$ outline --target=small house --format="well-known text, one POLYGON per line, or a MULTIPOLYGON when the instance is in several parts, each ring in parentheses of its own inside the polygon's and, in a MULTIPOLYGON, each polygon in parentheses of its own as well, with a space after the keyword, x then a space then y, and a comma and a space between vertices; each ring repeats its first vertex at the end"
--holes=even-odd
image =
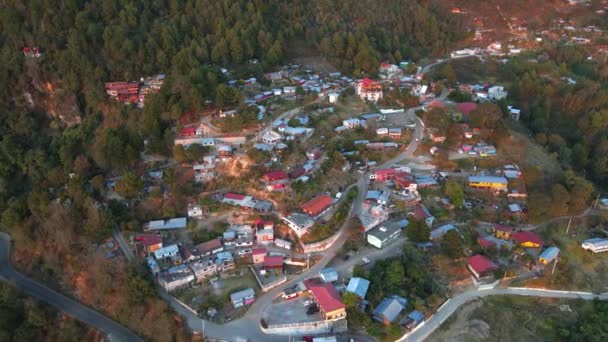
POLYGON ((431 240, 435 240, 439 239, 449 232, 450 231, 455 229, 455 226, 451 224, 445 224, 435 229, 430 232, 430 236, 431 240))
POLYGON ((137 234, 135 237, 135 241, 140 242, 144 249, 147 253, 152 253, 159 249, 163 247, 162 239, 159 235, 153 234, 137 234))
POLYGON ((252 256, 254 265, 255 264, 260 264, 264 262, 264 259, 267 254, 267 252, 266 248, 256 248, 252 250, 252 256))
POLYGON ((591 251, 594 253, 598 253, 608 251, 608 239, 604 238, 594 238, 590 239, 584 240, 581 246, 583 249, 591 251))
POLYGON ((207 256, 218 253, 224 250, 223 244, 222 243, 221 238, 217 238, 206 242, 204 242, 196 246, 196 249, 199 255, 199 256, 204 257, 202 256, 207 256))
POLYGON ((370 284, 369 280, 363 278, 357 277, 352 277, 349 282, 345 291, 355 294, 361 299, 365 299, 366 294, 368 290, 370 284))
POLYGON ((265 255, 263 261, 262 268, 266 270, 273 270, 271 269, 279 270, 283 270, 284 258, 283 256, 271 256, 265 255))
POLYGON ((482 255, 478 254, 467 258, 467 267, 477 281, 478 280, 491 274, 499 267, 489 259, 482 255))
POLYGON ((383 299, 383 301, 376 308, 373 313, 373 319, 387 326, 391 324, 401 312, 407 304, 407 300, 403 298, 396 296, 391 296, 393 297, 383 299))
POLYGON ((332 197, 326 194, 322 194, 303 204, 301 206, 302 211, 312 217, 318 216, 327 210, 331 206, 333 202, 332 197))
POLYGON ((323 282, 326 283, 334 282, 338 280, 338 275, 337 271, 333 268, 325 268, 320 271, 319 274, 320 277, 323 282))
POLYGON ((546 265, 557 259, 558 256, 560 251, 558 247, 552 246, 544 250, 538 257, 538 261, 543 264, 546 265))
POLYGON ((188 207, 188 217, 195 218, 202 218, 203 215, 202 208, 200 205, 196 204, 189 204, 188 207))
POLYGON ((367 242, 371 245, 379 249, 381 249, 385 247, 397 239, 398 239, 401 233, 401 228, 395 225, 389 225, 385 226, 381 226, 372 229, 367 232, 367 242))
POLYGON ((540 237, 536 234, 532 232, 525 231, 512 234, 512 240, 516 242, 520 247, 529 248, 539 248, 543 243, 540 237))
POLYGON ((231 302, 234 308, 238 308, 253 303, 255 300, 255 293, 253 289, 252 288, 248 288, 231 294, 230 295, 231 302))

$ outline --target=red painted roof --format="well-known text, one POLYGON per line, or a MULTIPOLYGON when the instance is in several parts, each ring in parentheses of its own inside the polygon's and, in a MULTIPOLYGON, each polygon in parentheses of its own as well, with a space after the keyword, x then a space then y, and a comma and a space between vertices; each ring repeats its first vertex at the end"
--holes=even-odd
POLYGON ((283 171, 274 171, 264 174, 262 177, 264 180, 272 182, 273 181, 282 180, 287 179, 287 173, 283 171))
POLYGON ((212 240, 199 244, 196 248, 200 254, 205 254, 222 247, 222 243, 220 238, 217 238, 212 240))
POLYGON ((480 238, 477 239, 477 241, 481 247, 486 248, 490 247, 494 245, 494 242, 480 237, 480 238))
POLYGON ((543 242, 540 237, 536 234, 532 232, 528 232, 524 231, 525 232, 518 232, 513 234, 512 237, 513 240, 520 244, 527 242, 530 242, 541 245, 543 244, 543 242))
POLYGON ((141 243, 144 247, 148 247, 156 245, 162 243, 162 239, 160 236, 153 234, 138 234, 140 235, 136 235, 135 240, 141 243))
POLYGON ((267 253, 267 252, 266 248, 256 248, 252 250, 252 255, 268 254, 267 253))
POLYGON ((465 115, 469 115, 470 113, 471 112, 476 109, 477 105, 476 103, 470 102, 462 102, 464 103, 459 103, 456 105, 458 110, 463 114, 465 115))
POLYGON ((183 136, 191 136, 196 135, 196 128, 194 127, 185 127, 187 128, 183 128, 180 133, 183 136))
POLYGON ((383 169, 374 171, 375 174, 378 175, 391 175, 395 174, 395 170, 391 168, 392 169, 383 169))
POLYGON ((226 193, 224 196, 224 198, 235 200, 243 200, 245 197, 245 195, 230 193, 226 193))
POLYGON ((489 271, 495 270, 499 267, 489 259, 483 255, 478 254, 467 258, 468 263, 473 270, 479 274, 485 273, 489 271))
POLYGON ((422 206, 418 206, 415 210, 412 215, 416 218, 419 219, 425 219, 431 217, 430 213, 423 207, 422 206))
POLYGON ((332 203, 332 198, 329 196, 324 194, 317 197, 308 202, 301 205, 301 209, 305 212, 312 216, 316 216, 322 212, 329 207, 332 203))
POLYGON ((336 310, 345 308, 346 306, 342 302, 339 294, 335 287, 332 283, 324 283, 322 284, 310 282, 306 284, 306 285, 309 290, 323 312, 328 313, 336 310))
POLYGON ((281 256, 266 256, 264 257, 263 266, 266 267, 277 268, 283 266, 284 258, 281 256))

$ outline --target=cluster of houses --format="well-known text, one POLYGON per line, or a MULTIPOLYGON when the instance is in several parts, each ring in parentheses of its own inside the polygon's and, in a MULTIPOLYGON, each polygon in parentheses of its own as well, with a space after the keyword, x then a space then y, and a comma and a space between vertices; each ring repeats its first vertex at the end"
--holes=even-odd
POLYGON ((122 102, 126 104, 134 104, 141 108, 144 106, 145 96, 150 93, 159 93, 165 78, 165 74, 160 74, 155 76, 142 78, 139 82, 109 82, 105 84, 106 94, 111 98, 119 102, 122 102))
POLYGON ((239 194, 233 193, 225 193, 224 195, 218 198, 220 202, 228 205, 237 206, 241 208, 257 212, 269 212, 272 210, 273 206, 272 202, 263 200, 260 200, 248 195, 239 194))
POLYGON ((486 49, 477 47, 455 50, 450 53, 450 57, 455 59, 458 58, 470 57, 474 56, 478 57, 489 56, 502 56, 517 55, 521 53, 523 49, 511 44, 504 47, 504 49, 500 42, 492 42, 486 49))
MULTIPOLYGON (((524 249, 528 253, 535 255, 536 259, 540 265, 547 265, 557 260, 560 250, 557 246, 548 246, 542 249, 545 244, 541 238, 535 233, 530 231, 516 231, 510 226, 496 224, 492 227, 491 234, 484 236, 479 236, 477 240, 478 243, 483 249, 492 247, 512 249, 514 247, 519 247, 524 249)), ((476 286, 492 283, 495 280, 493 274, 500 267, 486 256, 481 254, 478 254, 467 258, 467 267, 472 276, 473 282, 476 286)))
POLYGON ((266 247, 272 245, 282 248, 291 249, 291 243, 281 239, 275 239, 274 232, 274 221, 257 220, 251 224, 231 225, 220 237, 191 246, 174 243, 166 245, 158 231, 167 231, 184 228, 186 219, 179 218, 165 221, 152 221, 146 225, 146 229, 144 233, 137 234, 134 239, 140 249, 141 254, 145 256, 148 266, 160 285, 168 292, 189 286, 195 282, 202 283, 221 274, 236 269, 235 256, 260 267, 262 270, 283 269, 284 256, 276 256, 270 255, 266 247))
POLYGON ((37 58, 41 57, 41 55, 40 50, 38 46, 25 46, 27 47, 23 47, 22 51, 25 57, 28 58, 37 58))
MULTIPOLYGON (((317 277, 307 279, 285 290, 283 296, 284 299, 291 299, 303 293, 308 294, 315 304, 318 306, 321 317, 326 321, 334 321, 346 319, 346 305, 342 302, 340 293, 348 293, 354 296, 361 311, 370 303, 365 299, 370 285, 370 281, 360 277, 354 277, 350 278, 347 284, 338 283, 339 279, 337 271, 332 268, 327 268, 320 271, 317 277)), ((407 307, 408 300, 397 295, 393 295, 385 298, 377 305, 372 314, 373 319, 387 326, 397 321, 401 314, 407 307)), ((412 329, 419 324, 424 321, 424 314, 415 310, 403 316, 399 323, 408 329, 412 329)))
POLYGON ((300 206, 301 212, 295 212, 281 218, 294 232, 299 237, 305 234, 316 223, 314 222, 330 209, 334 203, 334 199, 327 194, 321 194, 300 206))

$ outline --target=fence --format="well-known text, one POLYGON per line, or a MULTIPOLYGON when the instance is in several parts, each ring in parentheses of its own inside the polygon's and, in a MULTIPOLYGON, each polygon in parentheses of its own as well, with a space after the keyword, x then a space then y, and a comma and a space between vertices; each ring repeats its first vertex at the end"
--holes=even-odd
POLYGON ((325 321, 323 320, 311 322, 307 322, 283 324, 278 324, 270 325, 266 328, 262 327, 261 328, 265 333, 270 334, 288 335, 293 334, 320 333, 343 333, 348 330, 346 318, 333 321, 325 321))

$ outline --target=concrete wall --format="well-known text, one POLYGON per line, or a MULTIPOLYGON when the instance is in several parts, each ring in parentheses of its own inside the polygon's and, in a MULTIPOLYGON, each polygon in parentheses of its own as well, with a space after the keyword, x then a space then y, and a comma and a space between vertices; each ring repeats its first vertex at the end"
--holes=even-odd
POLYGON ((304 253, 308 253, 319 252, 324 251, 332 246, 338 239, 340 235, 341 234, 337 233, 332 236, 322 241, 314 243, 306 244, 301 244, 304 253))
POLYGON ((268 328, 261 327, 262 331, 267 334, 288 335, 322 334, 329 333, 342 333, 347 331, 347 319, 341 319, 336 321, 322 321, 299 323, 276 325, 269 325, 268 328))

